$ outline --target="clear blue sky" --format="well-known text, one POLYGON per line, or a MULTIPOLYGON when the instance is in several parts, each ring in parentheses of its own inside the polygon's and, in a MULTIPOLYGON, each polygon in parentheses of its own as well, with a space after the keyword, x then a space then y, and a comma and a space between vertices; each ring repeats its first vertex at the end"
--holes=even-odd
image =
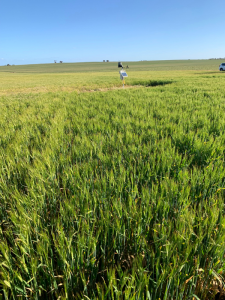
POLYGON ((225 57, 225 0, 219 0, 138 0, 94 0, 78 0, 35 0, 0 0, 0 65, 11 64, 50 63, 55 60, 69 62, 102 61, 103 59, 113 61, 161 60, 182 59, 204 59, 214 57, 225 57))

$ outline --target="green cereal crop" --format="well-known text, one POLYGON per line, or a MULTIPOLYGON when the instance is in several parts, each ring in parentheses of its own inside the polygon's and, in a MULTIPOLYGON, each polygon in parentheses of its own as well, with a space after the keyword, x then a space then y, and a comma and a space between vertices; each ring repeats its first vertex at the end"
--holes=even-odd
POLYGON ((126 89, 121 89, 118 73, 110 71, 106 75, 100 71, 95 73, 15 74, 1 73, 0 102, 0 296, 4 299, 134 299, 165 299, 215 299, 215 295, 223 290, 225 225, 224 208, 225 170, 225 74, 213 70, 185 70, 145 71, 130 71, 126 89))

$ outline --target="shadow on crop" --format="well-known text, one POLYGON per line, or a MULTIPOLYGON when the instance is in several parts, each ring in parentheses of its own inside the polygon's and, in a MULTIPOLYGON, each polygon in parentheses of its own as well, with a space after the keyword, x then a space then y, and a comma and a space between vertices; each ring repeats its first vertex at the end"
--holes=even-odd
MULTIPOLYGON (((204 75, 202 74, 206 75, 213 74, 216 75, 214 74, 218 75, 224 72, 218 71, 213 71, 211 72, 207 72, 195 73, 195 75, 204 75)), ((225 75, 225 72, 224 73, 225 75)))
POLYGON ((139 81, 134 81, 133 80, 132 85, 139 85, 147 87, 163 86, 168 84, 172 84, 173 82, 174 81, 156 80, 148 80, 144 81, 143 80, 139 81))
POLYGON ((205 144, 200 145, 196 145, 194 142, 194 138, 193 138, 186 136, 181 138, 175 139, 172 138, 172 143, 175 147, 179 154, 188 158, 190 168, 193 168, 194 166, 202 168, 207 166, 213 151, 212 146, 212 145, 207 147, 205 144))

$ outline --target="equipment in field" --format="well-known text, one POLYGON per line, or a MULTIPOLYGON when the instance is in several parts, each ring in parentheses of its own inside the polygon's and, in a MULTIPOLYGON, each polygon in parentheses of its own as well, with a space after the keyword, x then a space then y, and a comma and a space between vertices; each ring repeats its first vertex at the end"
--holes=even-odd
POLYGON ((126 71, 123 70, 123 67, 122 63, 120 62, 118 62, 118 68, 122 68, 119 72, 120 76, 120 78, 123 82, 123 89, 124 87, 125 82, 124 78, 129 76, 127 75, 126 71))

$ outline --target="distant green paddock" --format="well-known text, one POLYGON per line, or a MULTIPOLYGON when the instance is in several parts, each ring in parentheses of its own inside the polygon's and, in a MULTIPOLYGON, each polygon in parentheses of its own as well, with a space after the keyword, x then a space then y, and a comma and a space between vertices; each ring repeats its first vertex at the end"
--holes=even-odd
MULTIPOLYGON (((100 62, 90 62, 86 63, 60 63, 28 65, 2 66, 0 66, 0 72, 4 72, 27 73, 75 73, 98 72, 114 72, 117 68, 117 62, 110 62, 106 63, 100 62)), ((149 71, 188 70, 210 70, 217 71, 220 64, 225 61, 225 60, 172 60, 166 61, 147 61, 127 62, 123 62, 123 67, 129 66, 129 71, 149 71)))
MULTIPOLYGON (((40 93, 65 91, 70 92, 75 91, 79 92, 92 91, 103 91, 108 89, 121 88, 121 82, 119 78, 119 70, 117 66, 117 62, 102 63, 74 63, 31 65, 0 67, 0 95, 5 95, 21 93, 40 93)), ((225 73, 221 73, 218 69, 220 61, 216 60, 186 60, 184 61, 153 61, 131 62, 123 62, 124 66, 130 66, 127 70, 129 76, 126 80, 126 87, 137 85, 140 80, 172 80, 174 84, 181 85, 193 84, 193 80, 197 84, 205 83, 207 77, 212 78, 211 82, 219 85, 222 83, 225 73)))

